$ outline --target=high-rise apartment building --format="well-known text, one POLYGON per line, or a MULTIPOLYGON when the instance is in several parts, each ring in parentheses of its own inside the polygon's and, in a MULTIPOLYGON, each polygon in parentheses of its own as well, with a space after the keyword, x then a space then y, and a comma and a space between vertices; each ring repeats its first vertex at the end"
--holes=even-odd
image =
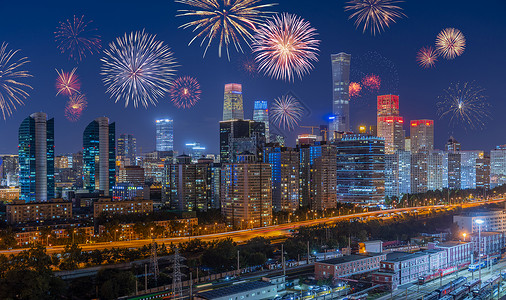
POLYGON ((453 153, 461 151, 461 144, 452 136, 451 136, 448 141, 446 145, 445 146, 445 150, 446 150, 453 153))
POLYGON ((404 150, 404 146, 405 140, 403 127, 404 121, 403 117, 399 116, 399 96, 395 95, 382 95, 377 97, 377 136, 385 139, 385 154, 392 154, 400 150, 404 150))
POLYGON ((451 189, 461 189, 461 154, 459 153, 445 152, 443 159, 443 172, 445 172, 443 180, 443 187, 451 189))
POLYGON ((47 201, 53 198, 55 193, 54 170, 54 119, 47 120, 47 115, 42 112, 38 112, 32 114, 21 122, 18 135, 19 141, 18 147, 19 169, 20 200, 27 202, 36 202, 47 201))
POLYGON ((0 186, 9 186, 7 187, 19 186, 19 168, 18 155, 0 155, 0 186))
POLYGON ((484 157, 484 152, 479 150, 466 151, 460 151, 461 159, 461 189, 477 189, 477 172, 478 160, 484 157))
POLYGON ((408 151, 404 151, 400 150, 393 154, 385 154, 385 195, 391 197, 393 196, 400 197, 404 194, 407 194, 411 192, 411 153, 408 151))
POLYGON ((263 122, 265 125, 265 131, 266 143, 270 143, 269 122, 269 116, 268 105, 267 101, 255 101, 254 104, 253 120, 257 122, 263 122))
POLYGON ((242 89, 242 84, 230 83, 225 85, 224 97, 223 116, 223 121, 236 120, 244 120, 243 102, 242 89))
POLYGON ((482 191, 486 191, 490 189, 490 172, 491 174, 490 166, 491 162, 490 155, 487 153, 483 153, 483 157, 478 158, 476 162, 476 188, 482 191))
POLYGON ((138 166, 127 166, 120 168, 118 172, 118 183, 129 183, 136 187, 143 186, 145 183, 145 179, 144 170, 142 167, 138 166))
POLYGON ((264 155, 264 162, 270 164, 272 169, 272 203, 274 211, 296 211, 299 207, 299 153, 296 149, 274 145, 270 145, 265 148, 264 155))
POLYGON ((173 120, 168 118, 164 119, 160 119, 156 120, 156 151, 173 151, 174 137, 173 124, 173 120))
POLYGON ((420 151, 420 150, 424 150, 429 151, 434 150, 434 120, 412 120, 410 124, 411 153, 416 153, 420 151))
POLYGON ((361 203, 378 203, 384 200, 385 194, 385 143, 383 138, 368 135, 354 134, 349 134, 334 142, 337 148, 337 195, 338 201, 344 202, 361 203))
POLYGON ((117 156, 119 156, 121 160, 123 160, 126 162, 125 165, 135 165, 136 163, 137 148, 136 143, 136 139, 133 135, 129 134, 121 134, 117 141, 117 156))
POLYGON ((265 142, 265 125, 263 122, 259 122, 248 120, 232 120, 228 121, 220 121, 220 158, 222 163, 228 163, 237 162, 237 158, 240 153, 249 152, 257 156, 258 161, 262 161, 263 149, 265 142))
POLYGON ((266 163, 257 163, 255 155, 246 154, 240 156, 237 163, 227 163, 223 165, 221 173, 221 211, 226 220, 227 224, 235 228, 239 228, 244 229, 271 225, 272 219, 272 195, 271 172, 271 166, 266 163))
POLYGON ((109 123, 108 117, 99 117, 90 123, 85 129, 83 135, 83 170, 84 188, 90 191, 98 191, 103 192, 106 197, 112 195, 112 188, 115 184, 116 180, 116 153, 115 130, 115 123, 109 123))
POLYGON ((333 113, 333 118, 330 124, 330 130, 332 134, 329 134, 329 137, 333 137, 333 132, 346 132, 350 131, 349 108, 349 94, 350 72, 350 65, 351 55, 342 52, 340 53, 331 55, 332 71, 333 113))
POLYGON ((428 151, 427 172, 427 190, 442 190, 443 186, 445 173, 443 169, 444 156, 444 152, 439 150, 428 151))
POLYGON ((421 150, 416 152, 411 152, 411 193, 414 194, 421 193, 425 193, 428 189, 428 173, 429 155, 429 151, 425 150, 421 150))
POLYGON ((501 185, 506 184, 506 145, 496 146, 496 149, 491 150, 490 155, 490 188, 494 188, 501 185))

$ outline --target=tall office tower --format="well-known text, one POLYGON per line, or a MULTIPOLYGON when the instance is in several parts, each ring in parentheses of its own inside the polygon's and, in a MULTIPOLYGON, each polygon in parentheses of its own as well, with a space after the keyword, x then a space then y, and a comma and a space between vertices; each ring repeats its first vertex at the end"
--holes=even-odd
POLYGON ((259 162, 264 160, 262 159, 263 153, 263 148, 265 144, 265 126, 263 122, 257 122, 249 120, 232 120, 228 121, 220 121, 220 161, 223 163, 230 163, 237 162, 237 158, 239 154, 246 151, 256 155, 259 162))
POLYGON ((378 203, 384 200, 385 194, 385 143, 383 138, 368 135, 354 134, 350 134, 335 142, 337 149, 337 195, 338 201, 344 202, 367 203, 378 203))
POLYGON ((210 192, 210 202, 209 204, 210 208, 216 209, 220 209, 220 204, 221 182, 221 163, 211 163, 210 166, 210 171, 208 175, 209 180, 210 192))
POLYGON ((10 187, 15 186, 19 186, 19 168, 18 155, 2 155, 0 158, 0 186, 8 186, 10 187))
POLYGON ((72 166, 73 174, 75 175, 75 179, 74 186, 77 187, 82 188, 83 186, 83 153, 84 152, 80 151, 72 154, 72 166))
POLYGON ((34 202, 47 201, 53 198, 55 193, 54 170, 54 119, 47 120, 47 115, 41 111, 33 114, 23 120, 19 128, 19 132, 18 136, 19 140, 18 148, 19 170, 20 200, 27 202, 34 202))
POLYGON ((272 196, 271 173, 271 166, 266 163, 257 163, 255 155, 245 154, 238 157, 238 163, 227 163, 223 165, 221 173, 221 210, 227 224, 237 229, 244 229, 271 225, 272 219, 272 196))
POLYGON ((444 156, 444 152, 439 150, 435 150, 428 153, 427 174, 427 190, 442 190, 444 181, 443 178, 444 174, 443 168, 444 156))
POLYGON ((145 185, 145 179, 144 170, 142 167, 138 166, 127 166, 120 168, 118 171, 118 183, 129 183, 136 187, 142 186, 145 185))
POLYGON ((395 154, 385 154, 385 195, 391 197, 393 196, 400 197, 411 192, 411 153, 408 151, 401 151, 396 152, 395 154))
POLYGON ((377 97, 377 136, 385 139, 385 154, 392 154, 399 150, 404 150, 404 146, 405 140, 403 127, 404 121, 403 117, 399 116, 399 96, 395 95, 382 95, 377 97))
POLYGON ((103 192, 106 197, 112 195, 112 188, 115 184, 116 180, 116 174, 115 123, 109 123, 108 117, 99 117, 90 123, 85 129, 83 135, 83 182, 84 188, 90 191, 98 191, 103 192))
POLYGON ((152 151, 154 152, 145 153, 142 158, 140 166, 144 168, 145 179, 147 186, 155 183, 160 184, 164 181, 164 167, 165 163, 173 163, 173 159, 174 151, 152 151))
POLYGON ((349 108, 349 99, 350 65, 351 55, 342 52, 340 53, 331 55, 333 90, 333 115, 334 117, 330 124, 330 130, 332 134, 329 134, 329 138, 332 137, 334 132, 346 132, 350 131, 349 108))
POLYGON ((446 150, 453 153, 461 151, 461 144, 452 136, 451 136, 445 146, 446 150))
POLYGON ((165 174, 162 186, 162 199, 169 204, 172 209, 183 211, 195 211, 193 210, 205 211, 209 208, 211 192, 210 188, 209 175, 211 161, 199 163, 191 163, 191 157, 185 154, 177 157, 177 164, 165 164, 165 174))
POLYGON ((296 211, 299 207, 299 153, 296 149, 278 146, 267 146, 264 151, 264 162, 270 164, 272 169, 272 203, 274 211, 296 211))
POLYGON ((203 157, 206 151, 206 147, 200 146, 202 145, 198 142, 193 142, 191 143, 186 143, 185 146, 185 154, 188 154, 192 159, 192 161, 196 162, 198 159, 203 157))
POLYGON ((253 120, 257 122, 263 122, 265 125, 265 131, 266 143, 270 143, 269 122, 269 117, 268 106, 267 101, 255 101, 254 103, 254 107, 253 120))
POLYGON ((156 120, 156 151, 173 151, 174 136, 173 129, 173 119, 160 119, 156 120))
POLYGON ((127 162, 126 165, 135 165, 137 152, 136 139, 133 135, 129 134, 121 134, 117 142, 117 155, 127 162))
POLYGON ((506 184, 506 145, 496 146, 496 149, 491 150, 490 155, 490 188, 492 189, 496 187, 501 185, 506 184))
POLYGON ((429 151, 425 150, 421 150, 417 152, 411 152, 411 194, 423 193, 428 190, 428 171, 429 155, 429 151))
POLYGON ((223 121, 236 120, 243 120, 244 118, 243 104, 242 89, 242 84, 230 83, 225 85, 224 97, 223 116, 223 121))
POLYGON ((434 150, 434 120, 411 120, 410 126, 411 152, 416 153, 421 150, 425 150, 429 151, 434 150))
POLYGON ((461 154, 457 153, 445 152, 443 159, 443 173, 444 171, 443 185, 445 188, 454 189, 461 189, 461 154))
POLYGON ((484 157, 484 152, 479 150, 475 150, 473 151, 460 151, 461 159, 461 189, 477 189, 477 172, 478 160, 484 157))
POLYGON ((476 162, 476 188, 484 192, 490 189, 490 171, 491 173, 490 166, 490 155, 487 153, 483 153, 483 156, 480 156, 476 162))

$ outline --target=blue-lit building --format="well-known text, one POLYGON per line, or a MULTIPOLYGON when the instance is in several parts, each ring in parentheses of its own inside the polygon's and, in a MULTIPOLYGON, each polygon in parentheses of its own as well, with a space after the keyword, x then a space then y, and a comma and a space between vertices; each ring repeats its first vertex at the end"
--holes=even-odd
POLYGON ((173 151, 174 136, 173 127, 173 120, 168 118, 164 119, 160 119, 156 120, 156 151, 173 151))
POLYGON ((300 204, 299 201, 299 152, 295 149, 271 144, 266 146, 264 153, 264 162, 270 164, 272 169, 271 181, 272 183, 272 199, 273 211, 294 211, 298 209, 300 204))
POLYGON ((345 202, 374 204, 382 202, 385 196, 385 146, 384 139, 374 136, 359 134, 349 134, 334 142, 337 149, 337 195, 338 201, 345 202))
POLYGON ((220 121, 220 161, 223 163, 232 163, 237 162, 237 158, 240 153, 247 152, 254 154, 259 162, 263 161, 262 157, 266 139, 265 134, 265 124, 262 122, 258 122, 250 120, 232 120, 228 121, 220 121))
POLYGON ((106 117, 100 117, 91 122, 85 129, 83 135, 83 182, 84 188, 91 192, 94 191, 99 191, 106 196, 111 195, 113 187, 116 181, 116 170, 115 127, 115 123, 109 124, 109 119, 106 117))
POLYGON ((18 146, 19 170, 20 200, 27 202, 36 202, 47 201, 54 198, 55 189, 54 174, 54 119, 47 120, 47 115, 42 112, 37 112, 24 119, 20 125, 18 134, 19 142, 18 146))
POLYGON ((411 153, 407 151, 398 150, 395 154, 385 154, 385 195, 390 197, 394 196, 399 197, 403 195, 411 192, 411 153))
POLYGON ((195 142, 191 143, 186 143, 185 146, 185 154, 187 154, 191 157, 193 162, 195 162, 200 158, 204 156, 206 151, 206 147, 202 146, 199 142, 195 142))
POLYGON ((267 101, 255 101, 254 104, 253 120, 257 122, 263 122, 265 125, 265 131, 266 143, 270 143, 269 122, 269 116, 268 105, 267 101))
POLYGON ((126 182, 120 183, 112 187, 112 199, 120 201, 127 200, 132 200, 135 198, 139 198, 149 200, 149 189, 145 186, 139 186, 126 182))
POLYGON ((330 124, 330 129, 331 133, 336 132, 346 132, 350 131, 349 108, 349 94, 350 72, 350 67, 351 55, 342 52, 340 53, 331 55, 332 71, 333 105, 333 117, 330 124))

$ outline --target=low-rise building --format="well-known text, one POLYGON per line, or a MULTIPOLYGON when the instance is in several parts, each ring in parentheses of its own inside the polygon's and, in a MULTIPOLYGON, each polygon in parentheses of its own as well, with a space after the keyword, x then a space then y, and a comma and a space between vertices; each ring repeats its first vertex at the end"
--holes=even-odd
POLYGON ((4 188, 0 188, 0 201, 4 201, 8 202, 19 199, 19 197, 20 189, 15 187, 6 187, 4 188))
POLYGON ((227 300, 234 299, 232 300, 249 299, 274 299, 277 294, 277 289, 276 285, 270 283, 265 281, 253 281, 251 282, 240 283, 221 288, 215 289, 209 291, 201 292, 194 296, 193 299, 198 300, 227 300))
POLYGON ((8 224, 16 224, 48 220, 54 220, 59 219, 63 220, 72 218, 72 202, 68 202, 61 199, 53 199, 46 202, 26 202, 22 200, 14 201, 6 206, 6 213, 8 224))
POLYGON ((339 278, 373 271, 380 269, 380 261, 385 260, 387 255, 382 253, 376 254, 370 253, 365 255, 356 255, 354 254, 331 259, 315 262, 315 277, 317 280, 322 279, 329 279, 336 280, 339 278))
POLYGON ((499 231, 503 232, 506 231, 506 210, 489 210, 487 211, 475 211, 466 213, 459 215, 455 215, 453 218, 454 223, 458 223, 457 224, 461 230, 469 234, 473 233, 477 233, 479 230, 479 225, 475 221, 479 219, 483 221, 483 223, 481 226, 481 231, 499 231))
POLYGON ((480 233, 473 233, 471 236, 471 241, 473 244, 473 252, 475 261, 480 253, 489 257, 500 255, 505 247, 505 236, 504 232, 493 232, 489 231, 487 232, 481 232, 481 241, 480 238, 480 233))
POLYGON ((130 214, 145 213, 149 213, 153 212, 153 200, 147 200, 139 199, 120 201, 113 201, 109 198, 104 199, 100 199, 94 203, 94 217, 96 218, 103 213, 112 214, 130 214))
POLYGON ((469 242, 453 241, 450 241, 441 243, 436 243, 428 242, 428 249, 438 249, 446 251, 446 254, 448 262, 448 266, 457 266, 459 269, 471 263, 471 258, 473 250, 473 243, 469 242))

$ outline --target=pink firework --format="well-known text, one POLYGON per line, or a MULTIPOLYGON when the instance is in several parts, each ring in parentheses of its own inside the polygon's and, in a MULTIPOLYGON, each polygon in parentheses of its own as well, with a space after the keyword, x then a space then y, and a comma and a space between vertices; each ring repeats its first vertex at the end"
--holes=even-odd
POLYGON ((438 56, 436 51, 432 47, 428 46, 429 47, 424 47, 422 48, 418 51, 416 59, 419 65, 424 68, 430 68, 434 67, 436 61, 438 56))
POLYGON ((61 94, 66 96, 70 96, 74 94, 79 92, 81 85, 78 77, 75 73, 77 68, 75 68, 70 72, 64 72, 63 70, 59 71, 56 69, 58 76, 56 80, 56 88, 57 92, 56 96, 61 94))
POLYGON ((259 66, 259 70, 271 78, 289 81, 293 81, 296 76, 300 79, 314 68, 313 63, 318 61, 318 54, 320 41, 316 39, 317 33, 315 29, 306 21, 298 16, 286 13, 282 13, 268 20, 260 26, 255 35, 255 39, 252 45, 253 52, 256 56, 255 59, 259 66))
POLYGON ((80 117, 84 109, 86 108, 87 104, 86 98, 84 94, 75 94, 70 96, 69 100, 66 105, 65 110, 65 115, 68 120, 72 122, 76 122, 80 117))
POLYGON ((201 92, 199 83, 196 79, 189 76, 183 76, 185 77, 180 77, 175 80, 174 81, 169 91, 171 98, 171 100, 176 107, 186 109, 194 106, 200 99, 201 92))
POLYGON ((62 54, 68 54, 70 59, 77 61, 80 61, 85 58, 88 53, 91 55, 99 52, 101 48, 101 41, 100 36, 96 35, 97 28, 91 28, 90 25, 91 21, 84 21, 84 16, 78 17, 74 15, 72 20, 67 19, 66 21, 60 22, 55 33, 55 39, 58 44, 57 46, 62 54))
POLYGON ((350 98, 353 97, 357 97, 359 96, 362 89, 362 87, 360 83, 356 82, 350 82, 349 87, 349 94, 350 98))
POLYGON ((379 76, 374 74, 368 74, 370 75, 366 75, 362 80, 362 85, 366 87, 371 90, 379 90, 381 85, 381 80, 379 76))

